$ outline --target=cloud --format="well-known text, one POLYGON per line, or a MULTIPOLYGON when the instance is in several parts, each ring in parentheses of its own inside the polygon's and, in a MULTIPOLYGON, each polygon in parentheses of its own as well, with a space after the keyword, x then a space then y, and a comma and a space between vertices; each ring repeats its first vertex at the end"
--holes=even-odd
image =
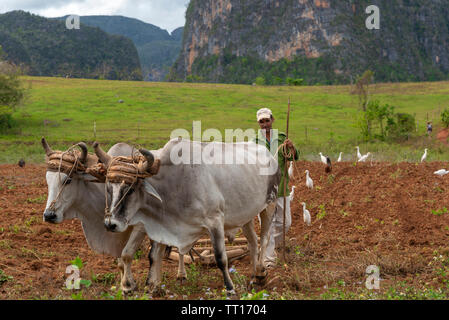
POLYGON ((0 7, 0 13, 7 12, 13 10, 22 10, 31 12, 46 17, 56 17, 73 14, 80 15, 120 15, 138 19, 158 26, 171 32, 177 27, 184 26, 185 20, 185 10, 190 0, 85 0, 1 0, 0 7))

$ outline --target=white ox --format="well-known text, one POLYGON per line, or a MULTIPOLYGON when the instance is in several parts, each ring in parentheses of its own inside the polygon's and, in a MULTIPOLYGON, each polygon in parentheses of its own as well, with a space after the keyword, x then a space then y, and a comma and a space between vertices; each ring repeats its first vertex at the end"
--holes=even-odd
MULTIPOLYGON (((96 178, 88 174, 77 172, 70 178, 66 174, 48 170, 45 175, 48 187, 48 198, 43 217, 46 222, 57 224, 67 220, 77 218, 81 221, 87 244, 97 253, 110 255, 118 258, 118 265, 121 276, 121 289, 125 294, 134 291, 136 287, 131 270, 131 264, 135 253, 146 236, 146 232, 142 225, 136 225, 131 227, 125 232, 121 234, 114 234, 107 231, 104 226, 105 196, 104 183, 92 183, 96 178), (65 181, 66 185, 59 199, 55 199, 65 181), (49 208, 54 200, 54 206, 49 208)), ((117 143, 109 149, 108 156, 127 156, 138 153, 136 149, 125 143, 117 143)), ((179 256, 177 279, 183 281, 186 277, 183 255, 179 256)), ((82 151, 81 158, 88 158, 87 146, 83 143, 78 144, 82 151)), ((43 137, 42 144, 47 156, 53 151, 43 137)), ((234 237, 236 229, 226 235, 231 241, 234 237)), ((154 263, 149 255, 150 267, 154 263)), ((159 151, 153 151, 156 155, 159 151)))
MULTIPOLYGON (((268 232, 274 211, 280 177, 277 162, 265 146, 261 146, 251 142, 245 143, 204 143, 178 139, 172 139, 155 155, 146 149, 139 149, 147 160, 145 171, 152 166, 155 156, 161 161, 159 172, 150 178, 140 179, 132 186, 122 183, 107 183, 108 192, 112 198, 110 211, 105 218, 105 225, 111 231, 117 233, 126 231, 129 226, 143 224, 149 237, 162 245, 152 246, 149 257, 156 264, 150 269, 149 282, 150 288, 156 289, 161 282, 160 261, 165 245, 178 247, 180 254, 186 254, 195 242, 204 234, 209 234, 213 245, 216 262, 223 274, 225 286, 229 294, 234 294, 234 287, 228 271, 224 237, 226 231, 241 227, 248 242, 254 274, 258 280, 265 280, 266 272, 263 261, 268 240, 268 232), (216 160, 237 158, 230 164, 206 163, 202 161, 192 161, 195 157, 194 151, 200 150, 216 160), (254 230, 253 218, 260 213, 261 218, 260 253, 257 244, 257 236, 254 230), (178 163, 175 156, 181 157, 192 154, 192 159, 178 163)), ((100 161, 108 167, 113 158, 107 154, 95 143, 93 147, 100 161)))
MULTIPOLYGON (((143 225, 136 225, 131 227, 122 234, 114 234, 107 232, 104 226, 105 196, 104 183, 91 183, 95 178, 89 174, 77 172, 70 177, 64 173, 47 170, 46 177, 48 188, 48 197, 46 207, 43 215, 44 221, 51 223, 61 223, 62 221, 76 218, 81 220, 82 226, 87 243, 93 250, 101 254, 107 254, 118 258, 118 265, 121 276, 121 289, 126 293, 133 291, 136 285, 132 275, 131 266, 134 254, 139 247, 146 235, 143 225), (65 185, 58 199, 57 196, 65 181, 65 185)), ((128 156, 137 151, 125 143, 117 143, 107 153, 112 156, 128 156)), ((78 144, 82 151, 81 159, 87 159, 87 146, 83 143, 78 144)), ((52 151, 43 137, 42 144, 47 157, 52 151)), ((179 269, 184 274, 178 274, 178 277, 185 278, 185 271, 183 267, 179 269)))

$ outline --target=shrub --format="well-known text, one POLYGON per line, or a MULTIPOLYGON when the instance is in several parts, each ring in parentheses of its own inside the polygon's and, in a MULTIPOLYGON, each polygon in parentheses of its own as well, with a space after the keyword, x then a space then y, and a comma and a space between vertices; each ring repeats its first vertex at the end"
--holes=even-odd
POLYGON ((449 127, 449 108, 446 108, 441 114, 441 117, 443 124, 447 127, 445 128, 449 127))
POLYGON ((386 129, 390 138, 397 140, 407 140, 410 136, 416 129, 416 122, 414 116, 406 113, 396 113, 396 121, 394 121, 394 118, 389 118, 387 122, 387 127, 386 129))
POLYGON ((12 127, 13 123, 12 115, 15 110, 16 106, 23 100, 24 94, 24 90, 22 86, 21 82, 19 78, 20 73, 18 68, 11 64, 5 61, 1 61, 2 53, 0 46, 0 131, 3 131, 12 127))
POLYGON ((255 81, 256 85, 265 85, 265 81, 264 77, 260 76, 256 78, 255 81))
POLYGON ((295 79, 288 77, 286 79, 286 83, 291 86, 300 86, 304 84, 304 79, 295 79))

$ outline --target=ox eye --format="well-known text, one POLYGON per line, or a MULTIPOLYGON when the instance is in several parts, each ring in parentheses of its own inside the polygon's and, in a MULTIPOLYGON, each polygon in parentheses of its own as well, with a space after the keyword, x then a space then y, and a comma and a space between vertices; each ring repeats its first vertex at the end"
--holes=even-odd
POLYGON ((67 185, 71 183, 72 181, 72 179, 71 178, 67 178, 65 181, 66 186, 67 185))

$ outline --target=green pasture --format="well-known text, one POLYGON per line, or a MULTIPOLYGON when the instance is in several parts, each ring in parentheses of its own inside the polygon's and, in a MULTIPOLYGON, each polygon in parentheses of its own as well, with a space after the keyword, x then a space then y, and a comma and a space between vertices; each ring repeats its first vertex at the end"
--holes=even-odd
POLYGON ((430 148, 428 161, 449 159, 447 147, 425 136, 425 123, 427 119, 434 121, 434 137, 440 126, 440 112, 449 105, 449 82, 378 84, 371 86, 372 99, 395 106, 397 112, 405 112, 415 115, 418 122, 418 130, 415 137, 404 143, 394 145, 381 142, 365 144, 360 141, 358 128, 354 125, 359 112, 357 95, 351 94, 351 86, 319 86, 303 87, 176 83, 165 83, 95 80, 39 77, 23 77, 28 97, 13 116, 18 126, 0 135, 0 163, 14 163, 21 158, 33 162, 43 162, 43 151, 40 144, 40 137, 45 136, 52 147, 63 150, 80 141, 92 142, 97 139, 106 148, 117 142, 125 142, 153 149, 161 147, 167 142, 173 130, 183 128, 191 132, 193 121, 201 121, 202 131, 211 128, 219 129, 224 136, 224 129, 258 129, 255 113, 261 107, 271 108, 276 119, 275 128, 285 131, 288 98, 291 102, 289 136, 300 149, 302 159, 317 160, 320 151, 335 159, 342 150, 344 160, 353 162, 355 155, 355 146, 359 145, 362 153, 374 152, 374 160, 395 161, 419 161, 425 147, 430 148))

